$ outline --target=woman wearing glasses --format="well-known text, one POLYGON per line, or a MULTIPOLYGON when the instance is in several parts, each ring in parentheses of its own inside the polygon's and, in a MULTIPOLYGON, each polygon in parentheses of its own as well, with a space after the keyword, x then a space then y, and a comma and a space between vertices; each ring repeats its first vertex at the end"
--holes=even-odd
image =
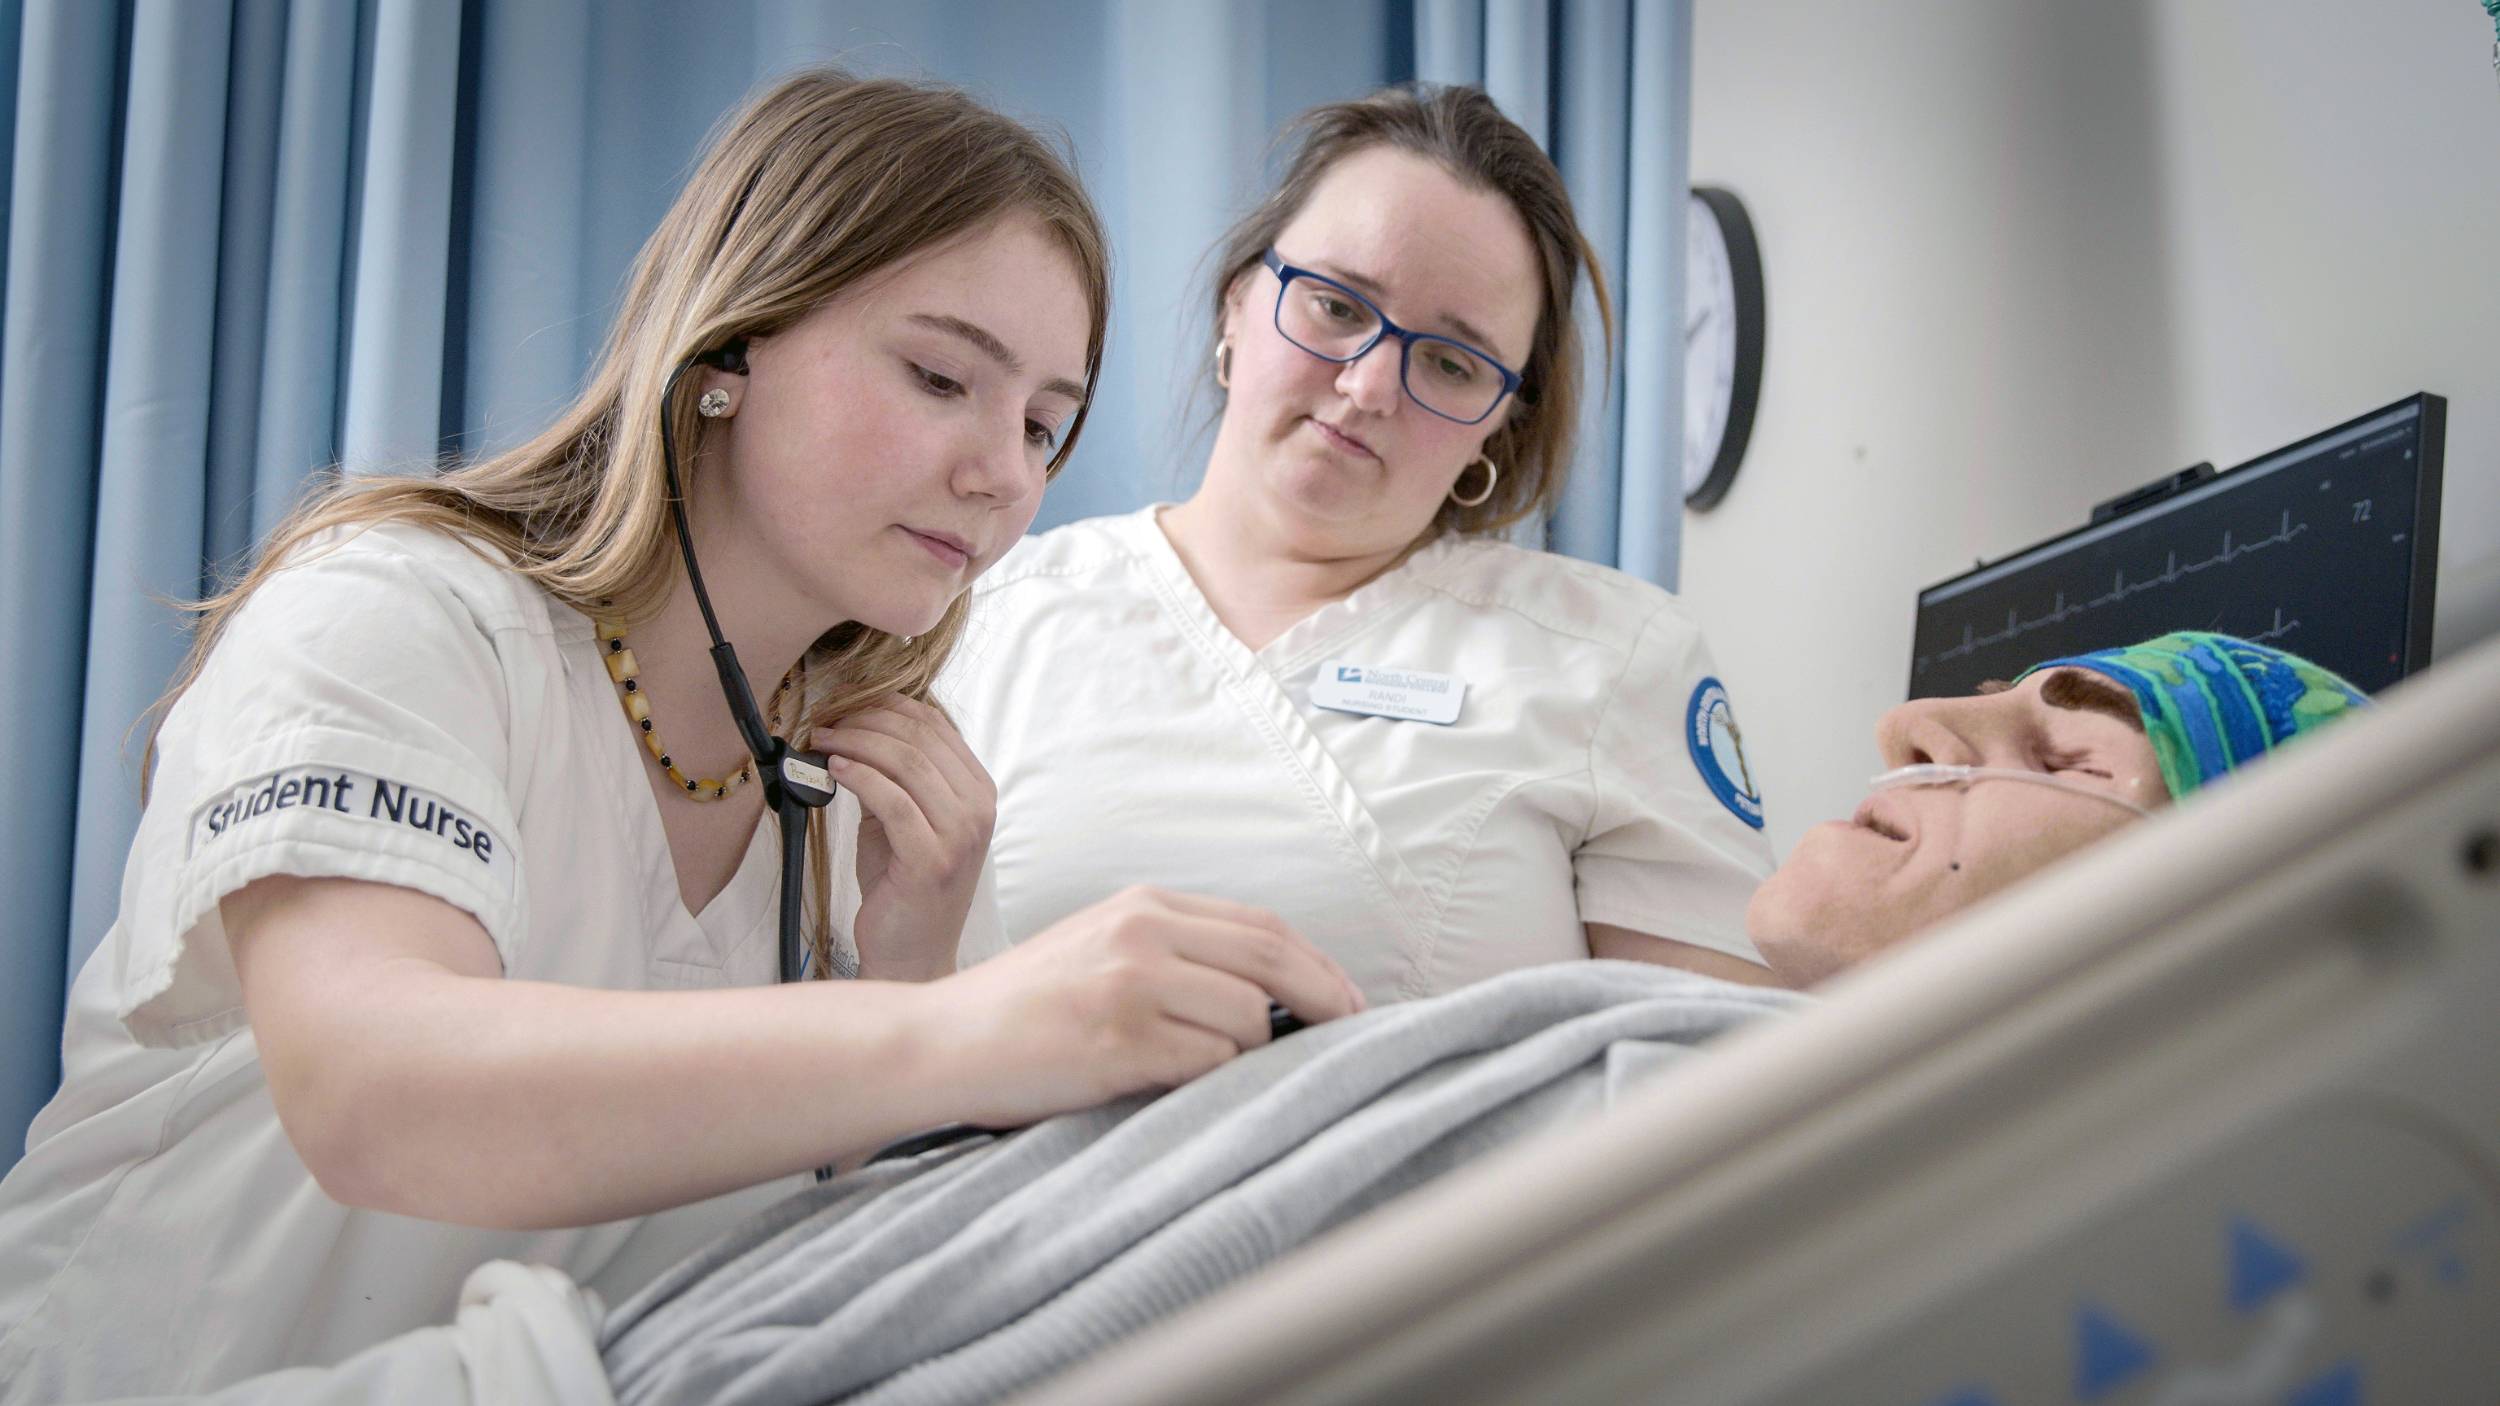
POLYGON ((1223 409, 1201 486, 1187 502, 1070 525, 1025 542, 979 585, 971 629, 943 688, 998 785, 997 868, 1006 934, 1017 940, 1131 882, 1258 901, 1330 952, 1373 1000, 1421 997, 1519 966, 1593 954, 1654 960, 1741 979, 1768 980, 1741 921, 1748 896, 1773 865, 1726 701, 1697 626, 1667 592, 1612 570, 1510 545, 1497 532, 1554 504, 1570 457, 1582 389, 1573 296, 1583 275, 1606 294, 1559 175, 1544 154, 1478 90, 1391 91, 1305 113, 1295 158, 1281 184, 1230 232, 1217 258, 1210 365, 1223 409))

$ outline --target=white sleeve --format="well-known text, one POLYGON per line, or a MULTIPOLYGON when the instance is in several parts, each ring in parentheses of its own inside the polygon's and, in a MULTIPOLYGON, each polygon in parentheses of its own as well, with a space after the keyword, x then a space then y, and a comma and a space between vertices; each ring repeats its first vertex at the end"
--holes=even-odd
MULTIPOLYGON (((1008 646, 997 625, 1003 604, 995 595, 975 593, 965 630, 933 689, 934 701, 957 726, 978 763, 995 781, 995 721, 990 712, 994 690, 988 686, 997 675, 990 655, 1008 646)), ((994 837, 991 850, 984 854, 978 882, 959 942, 958 970, 1005 952, 1007 944, 998 900, 994 837)))
POLYGON ((513 705, 493 627, 440 569, 369 535, 313 552, 272 575, 237 608, 199 676, 166 721, 155 790, 140 828, 142 911, 128 912, 118 1010, 142 1044, 180 1044, 214 1036, 241 1024, 241 995, 216 905, 225 896, 268 874, 369 879, 431 894, 476 916, 508 966, 523 937, 524 898, 509 775, 513 705))
POLYGON ((471 1272, 461 1290, 454 1321, 416 1329, 383 1340, 331 1366, 290 1368, 254 1376, 210 1394, 117 1399, 96 1406, 470 1406, 613 1406, 614 1396, 597 1347, 606 1310, 599 1297, 551 1266, 495 1260, 471 1272))
POLYGON ((1745 932, 1744 911, 1754 891, 1774 868, 1759 797, 1706 643, 1697 627, 1670 605, 1654 613, 1637 638, 1622 675, 1603 703, 1589 758, 1596 802, 1588 835, 1573 857, 1579 918, 1723 951, 1755 962, 1762 960, 1745 932))

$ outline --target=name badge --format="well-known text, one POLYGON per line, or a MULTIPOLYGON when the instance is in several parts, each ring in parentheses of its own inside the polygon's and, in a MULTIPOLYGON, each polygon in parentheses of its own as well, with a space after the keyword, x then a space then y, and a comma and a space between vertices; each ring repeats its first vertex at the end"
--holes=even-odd
POLYGON ((1467 685, 1455 676, 1414 670, 1360 666, 1336 659, 1323 662, 1309 688, 1309 699, 1315 706, 1341 712, 1447 725, 1457 720, 1467 685))

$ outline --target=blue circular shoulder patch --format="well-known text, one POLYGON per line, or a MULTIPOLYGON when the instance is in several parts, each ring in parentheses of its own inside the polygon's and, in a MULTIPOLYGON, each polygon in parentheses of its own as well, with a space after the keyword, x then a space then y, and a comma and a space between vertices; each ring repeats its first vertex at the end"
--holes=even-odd
POLYGON ((1715 677, 1705 677, 1697 686, 1688 705, 1686 728, 1687 747, 1699 774, 1711 791, 1739 820, 1758 830, 1764 827, 1764 810, 1760 793, 1742 752, 1741 737, 1725 688, 1715 677))

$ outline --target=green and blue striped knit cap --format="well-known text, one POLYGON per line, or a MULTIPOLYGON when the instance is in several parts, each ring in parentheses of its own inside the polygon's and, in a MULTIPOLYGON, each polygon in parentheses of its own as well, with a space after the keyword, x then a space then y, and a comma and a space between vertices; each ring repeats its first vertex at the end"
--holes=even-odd
POLYGON ((2333 672, 2292 654, 2227 635, 2179 631, 2135 646, 2045 661, 2023 675, 2061 666, 2087 669, 2122 685, 2134 697, 2170 794, 2177 799, 2301 735, 2369 704, 2366 696, 2333 672))

